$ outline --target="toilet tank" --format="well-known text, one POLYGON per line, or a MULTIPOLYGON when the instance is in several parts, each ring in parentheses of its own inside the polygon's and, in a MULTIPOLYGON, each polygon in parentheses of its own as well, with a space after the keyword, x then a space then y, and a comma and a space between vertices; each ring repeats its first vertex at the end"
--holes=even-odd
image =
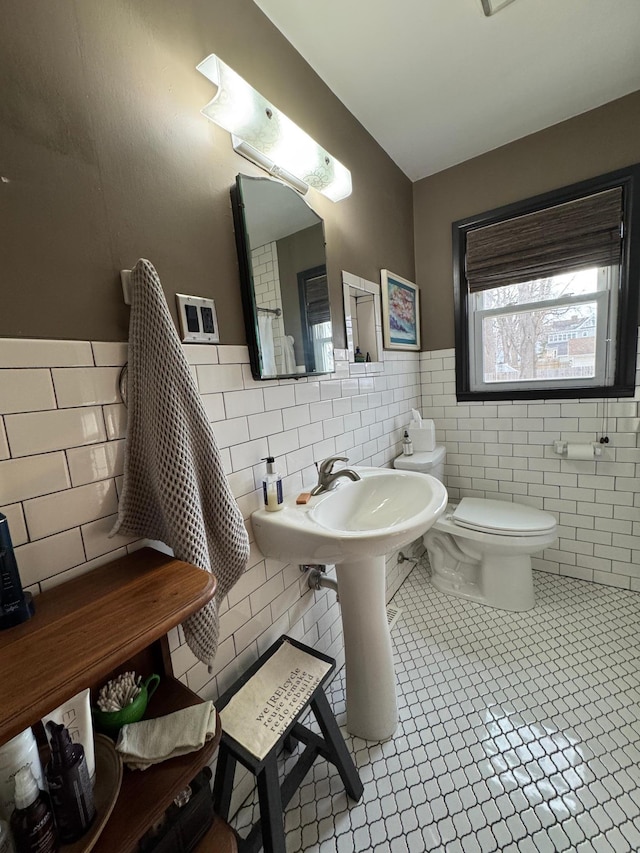
POLYGON ((429 474, 437 479, 441 482, 444 482, 444 467, 446 456, 446 450, 444 446, 437 445, 433 451, 415 452, 410 456, 400 455, 395 459, 393 464, 395 469, 413 471, 421 473, 429 474))

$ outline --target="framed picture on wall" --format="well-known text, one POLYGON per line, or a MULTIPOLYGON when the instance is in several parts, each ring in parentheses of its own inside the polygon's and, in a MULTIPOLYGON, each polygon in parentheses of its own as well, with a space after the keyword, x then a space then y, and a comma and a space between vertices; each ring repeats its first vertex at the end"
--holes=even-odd
POLYGON ((420 323, 419 290, 415 284, 383 268, 381 272, 382 310, 384 348, 394 350, 420 350, 420 323))

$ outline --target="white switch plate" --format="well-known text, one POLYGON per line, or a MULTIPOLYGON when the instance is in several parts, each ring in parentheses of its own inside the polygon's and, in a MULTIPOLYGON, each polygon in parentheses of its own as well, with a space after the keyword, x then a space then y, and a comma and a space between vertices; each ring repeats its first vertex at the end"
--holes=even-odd
POLYGON ((176 299, 182 342, 219 343, 219 332, 214 300, 211 299, 180 294, 176 294, 176 299))

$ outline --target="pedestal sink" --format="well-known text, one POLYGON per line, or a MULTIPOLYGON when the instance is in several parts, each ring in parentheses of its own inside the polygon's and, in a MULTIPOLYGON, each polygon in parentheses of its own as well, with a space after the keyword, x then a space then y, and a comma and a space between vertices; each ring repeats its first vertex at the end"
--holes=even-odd
POLYGON ((311 499, 308 505, 296 505, 295 497, 285 499, 285 507, 277 513, 260 509, 252 514, 252 523, 257 545, 265 556, 303 564, 335 564, 345 643, 347 728, 353 734, 367 740, 381 741, 392 737, 398 723, 395 678, 390 635, 386 615, 385 555, 416 540, 429 529, 446 507, 447 493, 442 483, 431 476, 412 472, 373 468, 356 468, 362 479, 358 481, 339 480, 335 488, 311 499))

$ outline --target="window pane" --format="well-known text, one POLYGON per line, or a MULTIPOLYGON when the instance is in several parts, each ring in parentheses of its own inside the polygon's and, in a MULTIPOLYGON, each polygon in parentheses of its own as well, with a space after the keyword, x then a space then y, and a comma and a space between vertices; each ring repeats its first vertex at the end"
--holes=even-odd
POLYGON ((510 305, 521 305, 526 303, 557 299, 574 295, 578 296, 588 293, 596 293, 599 288, 598 268, 593 268, 562 275, 500 287, 484 291, 478 294, 480 309, 486 309, 497 308, 510 305))
POLYGON ((596 370, 596 349, 597 303, 594 301, 580 304, 508 313, 482 318, 483 382, 490 383, 523 381, 594 378, 596 370))
POLYGON ((332 329, 331 321, 314 324, 311 328, 311 333, 315 363, 315 370, 318 372, 332 372, 334 368, 332 329))

